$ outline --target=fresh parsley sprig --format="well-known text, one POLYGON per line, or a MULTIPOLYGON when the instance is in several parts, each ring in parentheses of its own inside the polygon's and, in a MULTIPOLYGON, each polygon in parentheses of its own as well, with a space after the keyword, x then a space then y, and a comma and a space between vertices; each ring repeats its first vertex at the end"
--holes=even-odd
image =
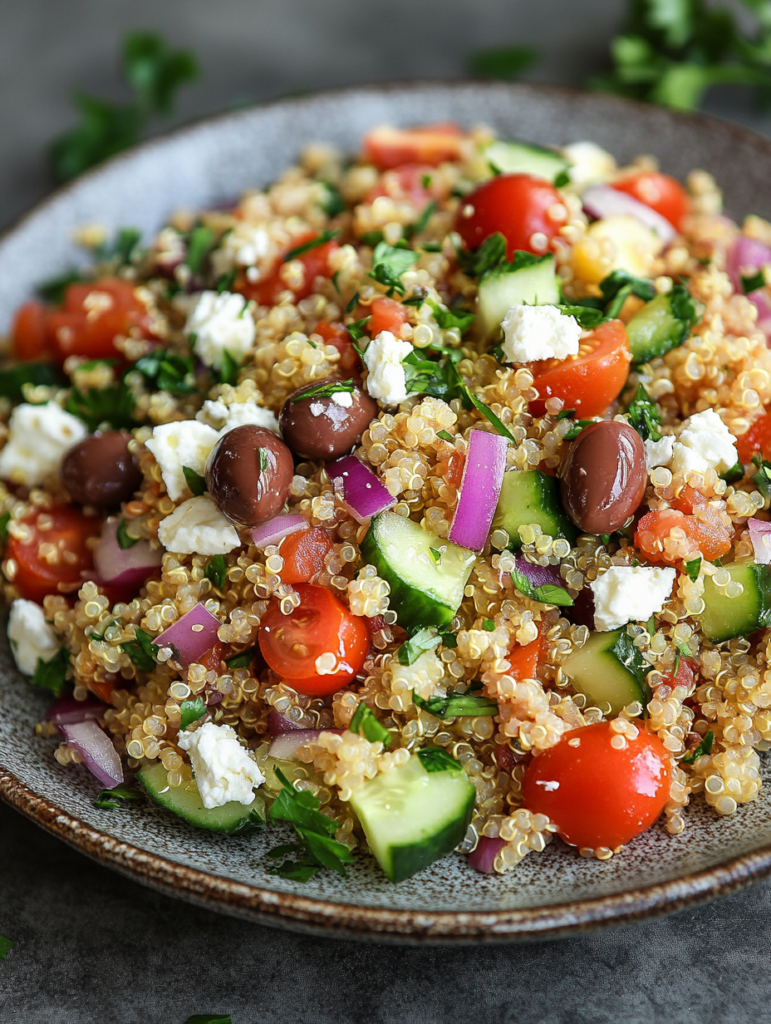
POLYGON ((352 394, 355 389, 353 379, 343 381, 336 381, 319 384, 311 388, 291 397, 292 403, 302 400, 309 399, 324 399, 333 397, 335 394, 344 393, 352 394))
POLYGON ((108 423, 115 429, 132 429, 137 425, 134 416, 135 400, 124 380, 103 388, 88 388, 85 392, 74 386, 65 402, 65 410, 80 419, 86 424, 90 432, 95 432, 103 423, 108 423))
POLYGON ((63 645, 56 654, 48 662, 39 657, 31 680, 32 684, 39 687, 50 691, 57 697, 61 696, 64 689, 71 661, 70 651, 63 645))
POLYGON ((479 278, 494 267, 506 260, 507 243, 502 233, 498 232, 491 235, 475 249, 470 251, 460 248, 456 248, 456 256, 458 264, 461 270, 470 277, 479 278))
POLYGON ((392 742, 392 735, 378 720, 368 705, 362 702, 357 708, 349 725, 349 731, 362 735, 370 742, 381 742, 386 750, 392 742))
POLYGON ((227 567, 223 555, 214 555, 210 560, 205 570, 204 575, 216 588, 223 589, 226 579, 227 567))
POLYGON ((156 349, 147 355, 140 358, 130 369, 140 371, 150 390, 166 391, 172 394, 194 393, 197 389, 195 382, 193 357, 179 355, 164 349, 156 349))
POLYGON ((711 754, 714 743, 714 733, 711 729, 705 735, 700 744, 695 748, 691 754, 687 755, 681 759, 681 763, 690 764, 694 764, 697 759, 702 756, 711 754))
POLYGON ((123 652, 127 654, 134 665, 141 671, 148 673, 155 669, 159 646, 153 642, 151 635, 137 626, 135 630, 135 640, 127 641, 120 645, 123 652))
POLYGON ((184 700, 180 706, 180 731, 186 731, 190 725, 197 721, 207 713, 207 707, 202 697, 199 696, 191 700, 184 700))
POLYGON ((658 428, 661 424, 661 416, 658 406, 650 397, 644 385, 640 384, 627 411, 629 424, 635 429, 643 440, 659 441, 663 436, 658 428))
POLYGON ((413 693, 413 701, 417 707, 428 712, 434 716, 441 719, 459 717, 476 717, 497 715, 499 710, 497 703, 486 698, 463 694, 452 694, 445 697, 437 697, 426 699, 421 698, 418 694, 413 693))
POLYGON ((110 790, 101 790, 93 804, 94 808, 110 810, 118 808, 124 805, 125 802, 137 802, 143 800, 143 795, 139 790, 127 784, 120 784, 110 790))
POLYGON ((573 600, 565 589, 555 584, 545 584, 535 587, 533 585, 522 571, 515 567, 511 571, 512 582, 523 595, 531 599, 542 603, 568 607, 573 605, 573 600))
POLYGON ((396 655, 397 660, 401 665, 408 666, 414 664, 422 654, 435 648, 442 642, 442 637, 434 627, 425 627, 416 632, 404 643, 399 648, 396 655))
POLYGON ((116 530, 116 538, 120 549, 125 550, 129 549, 138 543, 140 538, 134 537, 128 534, 126 519, 121 519, 116 530))
POLYGON ((406 290, 401 280, 402 275, 419 260, 419 254, 406 247, 390 245, 384 241, 380 241, 375 247, 373 252, 372 269, 368 276, 388 288, 388 295, 398 294, 403 295, 406 290))
POLYGON ((285 263, 289 262, 310 251, 323 245, 339 236, 340 230, 336 229, 334 230, 326 230, 322 232, 317 236, 291 249, 284 254, 283 261, 285 263))

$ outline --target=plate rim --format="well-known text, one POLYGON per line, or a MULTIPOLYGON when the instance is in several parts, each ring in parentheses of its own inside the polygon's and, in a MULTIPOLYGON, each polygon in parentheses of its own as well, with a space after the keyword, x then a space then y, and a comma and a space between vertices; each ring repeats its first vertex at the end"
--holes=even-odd
MULTIPOLYGON (((267 889, 190 867, 116 838, 97 829, 40 794, 0 764, 0 798, 48 832, 103 865, 158 891, 214 910, 267 925, 324 936, 399 943, 446 944, 494 943, 562 938, 592 930, 636 922, 693 907, 771 877, 771 843, 711 867, 672 879, 588 899, 520 909, 473 911, 439 911, 368 907, 267 889)), ((199 117, 150 138, 60 186, 13 220, 0 234, 0 246, 51 205, 105 171, 183 135, 227 121, 235 121, 255 111, 292 107, 318 99, 344 98, 365 92, 382 93, 437 88, 449 90, 507 88, 514 95, 543 94, 574 101, 590 98, 633 111, 655 111, 668 118, 709 128, 711 124, 740 139, 749 137, 771 157, 771 139, 747 127, 716 115, 663 108, 617 96, 558 85, 455 78, 378 82, 316 90, 304 96, 268 99, 237 110, 199 117)))

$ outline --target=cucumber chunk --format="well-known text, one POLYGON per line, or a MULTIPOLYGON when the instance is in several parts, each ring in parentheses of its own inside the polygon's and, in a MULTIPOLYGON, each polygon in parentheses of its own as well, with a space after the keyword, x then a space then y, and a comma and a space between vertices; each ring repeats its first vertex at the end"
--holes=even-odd
POLYGON ((529 253, 517 251, 513 262, 504 262, 490 269, 480 278, 478 290, 476 327, 483 341, 497 339, 502 321, 510 308, 515 305, 526 304, 557 304, 561 301, 559 288, 555 271, 553 255, 535 256, 529 253))
POLYGON ((433 625, 442 627, 452 620, 463 598, 464 589, 475 560, 475 554, 467 549, 433 536, 417 524, 395 513, 386 511, 374 518, 361 546, 364 561, 375 566, 380 577, 390 584, 390 603, 401 625, 408 628, 433 625))
POLYGON ((618 714, 623 708, 636 701, 644 706, 650 698, 650 693, 644 677, 648 669, 624 628, 612 631, 592 633, 584 646, 574 652, 563 665, 563 671, 576 690, 584 694, 591 704, 604 709, 610 704, 610 714, 618 714))
POLYGON ((354 791, 350 802, 363 828, 369 846, 381 867, 392 882, 398 882, 412 875, 453 850, 464 837, 471 819, 476 791, 474 786, 458 762, 445 755, 447 767, 438 770, 434 764, 429 772, 418 755, 413 755, 407 763, 367 782, 354 791))
POLYGON ((629 338, 634 364, 645 363, 684 343, 701 314, 697 305, 686 289, 681 285, 675 285, 668 294, 658 296, 647 303, 627 324, 627 333, 629 338))
POLYGON ((504 529, 510 535, 510 547, 521 548, 518 527, 533 524, 539 524, 544 533, 554 537, 564 537, 572 542, 577 534, 575 528, 562 509, 557 480, 537 470, 529 471, 511 471, 504 474, 501 492, 492 525, 492 529, 504 529))
POLYGON ((493 171, 497 173, 523 173, 542 177, 551 182, 567 171, 570 165, 569 161, 558 153, 548 148, 522 142, 498 140, 493 142, 484 148, 483 153, 493 171))
POLYGON ((141 769, 137 774, 137 779, 155 802, 197 827, 228 834, 263 827, 265 823, 265 800, 259 792, 250 805, 244 805, 235 800, 220 807, 209 809, 204 807, 195 782, 191 781, 186 786, 172 787, 168 785, 166 769, 159 763, 141 769))
POLYGON ((725 566, 733 581, 739 582, 744 588, 742 594, 734 598, 726 597, 725 590, 715 586, 711 577, 706 577, 703 598, 706 607, 700 617, 703 634, 712 642, 717 643, 747 634, 771 624, 771 567, 750 562, 738 562, 725 566))

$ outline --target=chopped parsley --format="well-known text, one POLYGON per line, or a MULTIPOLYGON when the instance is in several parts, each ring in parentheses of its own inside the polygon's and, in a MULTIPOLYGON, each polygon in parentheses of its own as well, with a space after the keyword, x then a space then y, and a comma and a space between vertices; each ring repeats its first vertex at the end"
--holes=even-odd
POLYGON ((714 733, 711 729, 706 734, 700 744, 694 749, 692 753, 682 758, 681 763, 690 764, 694 764, 697 759, 704 755, 710 755, 712 751, 714 743, 714 733))
POLYGON ((193 393, 197 391, 194 373, 194 362, 192 356, 184 357, 163 349, 157 349, 137 360, 131 369, 137 370, 143 375, 149 389, 164 391, 174 394, 193 393))
POLYGON ((83 392, 78 387, 73 387, 65 403, 65 410, 82 420, 87 426, 90 432, 95 432, 103 423, 108 423, 115 429, 133 429, 136 425, 133 415, 135 403, 134 398, 123 380, 104 388, 90 388, 83 392))
POLYGON ((211 557, 204 574, 207 579, 218 589, 222 589, 225 585, 227 568, 225 560, 223 555, 219 554, 211 557))
POLYGON ((490 716, 498 714, 498 707, 497 703, 486 698, 466 695, 451 695, 426 699, 421 698, 418 694, 413 693, 413 701, 417 707, 428 712, 437 718, 472 717, 490 716))
POLYGON ((221 365, 219 369, 219 382, 222 384, 236 385, 238 380, 239 364, 233 356, 228 350, 223 350, 221 365))
POLYGON ((740 279, 741 281, 742 290, 745 295, 765 287, 765 279, 762 270, 759 270, 751 275, 741 275, 740 279))
POLYGON ((482 629, 485 631, 491 632, 495 630, 495 623, 493 619, 485 619, 482 623, 482 629))
POLYGON ((215 237, 214 232, 211 228, 199 224, 192 229, 187 240, 187 250, 184 262, 193 275, 199 274, 205 260, 213 246, 215 237))
POLYGON ((188 729, 190 725, 197 721, 207 713, 207 707, 202 697, 199 696, 191 700, 184 700, 180 706, 181 719, 180 722, 180 730, 184 731, 188 729))
POLYGON ((203 476, 188 466, 183 466, 183 474, 188 487, 194 496, 201 496, 206 490, 206 481, 203 476))
POLYGON ((441 439, 449 442, 454 444, 454 439, 452 435, 448 432, 444 430, 437 431, 437 436, 441 439))
POLYGON ((143 794, 135 788, 127 784, 120 784, 114 788, 109 790, 101 790, 93 804, 95 808, 109 810, 119 808, 126 802, 134 802, 143 800, 143 794))
POLYGON ((283 257, 283 262, 286 263, 291 261, 306 253, 327 243, 335 238, 340 234, 339 230, 326 230, 317 236, 289 250, 283 257))
POLYGON ((439 772, 448 770, 457 771, 461 769, 460 763, 449 754, 441 747, 432 746, 418 750, 416 753, 426 771, 430 773, 439 772))
POLYGON ((372 279, 387 287, 389 296, 395 292, 402 295, 406 292, 401 280, 402 275, 419 259, 418 254, 408 248, 388 245, 385 241, 381 241, 376 246, 373 253, 372 269, 369 275, 372 279))
POLYGON ((451 309, 444 310, 435 302, 428 300, 429 304, 433 311, 435 319, 438 325, 442 330, 455 329, 459 330, 461 334, 465 332, 473 322, 475 318, 475 314, 466 312, 458 312, 451 309))
POLYGON ((232 268, 231 270, 225 272, 218 277, 216 281, 215 287, 217 294, 220 294, 232 291, 238 273, 236 268, 232 268))
POLYGON ((362 702, 358 706, 349 725, 349 731, 362 735, 370 742, 381 742, 384 748, 388 748, 392 740, 391 734, 378 720, 368 705, 362 702))
POLYGON ((425 627, 416 632, 403 644, 399 648, 396 655, 398 661, 401 665, 408 666, 414 664, 422 654, 438 646, 442 641, 442 636, 437 633, 435 627, 425 627))
POLYGON ((511 572, 512 581, 518 590, 525 596, 531 599, 542 603, 568 607, 573 605, 573 600, 565 589, 555 584, 545 584, 537 587, 533 586, 524 573, 515 566, 511 572))
POLYGON ((333 218, 344 212, 346 208, 345 202, 341 194, 335 185, 328 181, 322 181, 328 195, 318 205, 329 218, 333 218))
POLYGON ((614 271, 600 282, 601 292, 606 303, 605 314, 610 319, 617 318, 626 300, 630 295, 634 295, 646 302, 652 300, 656 295, 655 287, 651 281, 636 276, 623 269, 619 269, 614 271))
POLYGON ((50 279, 37 286, 36 291, 39 297, 49 304, 60 306, 64 301, 67 289, 71 284, 83 282, 83 277, 80 271, 76 269, 72 269, 56 277, 50 279))
POLYGON ((309 399, 323 399, 330 398, 336 394, 341 393, 347 393, 352 394, 355 390, 353 380, 350 379, 346 381, 336 381, 319 384, 299 394, 295 395, 291 398, 292 403, 302 400, 309 399))
POLYGON ((692 581, 694 581, 699 577, 702 560, 700 556, 694 559, 684 563, 684 567, 687 574, 692 581))
POLYGON ((471 277, 479 278, 492 268, 505 261, 506 257, 506 239, 501 233, 497 232, 489 237, 475 249, 470 251, 463 249, 456 249, 458 265, 464 273, 471 277))
POLYGON ((126 520, 121 518, 116 531, 116 537, 120 550, 126 550, 132 547, 139 542, 140 538, 133 537, 128 533, 126 520))
POLYGON ((8 953, 16 947, 16 942, 4 936, 0 935, 0 959, 5 959, 8 953))
POLYGON ((225 659, 225 662, 229 669, 248 668, 252 663, 256 654, 256 646, 225 659))
POLYGON ((629 424, 637 431, 643 441, 648 440, 655 442, 661 439, 662 435, 658 429, 661 424, 661 418, 658 406, 649 396, 644 386, 640 384, 627 412, 629 424))
POLYGON ((0 515, 0 544, 4 546, 7 543, 9 535, 8 531, 8 527, 11 517, 10 510, 0 515))
POLYGON ((379 243, 383 241, 384 237, 382 231, 370 231, 362 234, 359 238, 361 244, 374 248, 379 243))
POLYGON ((269 873, 292 880, 306 882, 324 867, 346 874, 345 865, 355 861, 349 848, 333 838, 338 827, 337 823, 319 811, 320 801, 308 790, 296 790, 279 768, 275 767, 274 772, 283 787, 269 809, 268 816, 269 823, 286 822, 293 826, 300 841, 293 844, 285 844, 270 851, 267 856, 275 859, 288 855, 294 856, 294 860, 287 859, 281 864, 271 868, 269 873))
POLYGON ((356 291, 355 293, 344 309, 344 313, 348 314, 352 313, 359 301, 360 296, 360 292, 356 291))
POLYGON ((647 696, 650 693, 646 678, 650 667, 645 661, 639 648, 634 645, 633 638, 623 629, 611 650, 616 659, 633 675, 644 691, 647 696))
POLYGON ((437 209, 437 201, 432 199, 425 207, 416 223, 406 225, 403 230, 404 237, 409 239, 423 232, 427 225, 430 218, 437 209))
POLYGON ((574 421, 569 431, 564 436, 564 440, 569 441, 575 440, 586 427, 590 426, 597 421, 588 419, 582 419, 574 421))
POLYGON ((371 318, 371 314, 359 320, 346 325, 346 327, 354 343, 358 342, 366 332, 365 332, 364 328, 371 318))
POLYGON ((757 471, 753 476, 753 480, 760 491, 766 498, 771 497, 771 462, 763 459, 758 452, 752 459, 757 471))
POLYGON ((153 641, 151 635, 137 627, 135 631, 135 640, 127 641, 120 645, 123 652, 127 654, 134 665, 141 671, 149 673, 156 668, 156 659, 159 648, 153 641))
POLYGON ((71 660, 69 650, 65 647, 60 647, 59 651, 48 661, 38 658, 36 668, 31 680, 32 684, 41 688, 51 691, 58 698, 63 692, 71 660))
POLYGON ((6 368, 0 370, 0 396, 15 402, 22 401, 24 396, 24 385, 60 387, 67 386, 68 381, 59 367, 50 362, 29 362, 6 368))

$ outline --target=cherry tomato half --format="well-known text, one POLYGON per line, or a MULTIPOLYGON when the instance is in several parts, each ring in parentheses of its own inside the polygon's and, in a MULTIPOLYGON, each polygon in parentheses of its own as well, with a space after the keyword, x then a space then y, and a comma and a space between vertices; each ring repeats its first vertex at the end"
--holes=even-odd
POLYGON ((47 323, 47 312, 45 307, 42 303, 35 301, 29 301, 21 305, 16 313, 12 328, 13 346, 15 357, 26 362, 47 355, 50 349, 50 341, 47 323))
POLYGON ((507 259, 512 260, 516 249, 543 254, 565 221, 565 209, 555 188, 542 178, 525 174, 504 174, 491 179, 465 198, 459 209, 455 226, 466 246, 473 250, 492 234, 499 232, 505 237, 507 244, 507 259))
POLYGON ((587 418, 601 415, 618 396, 625 385, 631 360, 631 351, 624 324, 619 320, 611 320, 600 325, 581 341, 578 355, 561 360, 542 360, 528 364, 534 378, 534 387, 539 391, 539 398, 529 404, 531 415, 542 416, 545 412, 545 401, 553 396, 563 399, 565 409, 575 409, 577 418, 587 418))
POLYGON ((63 362, 70 354, 96 359, 122 357, 114 343, 116 338, 137 331, 144 337, 150 337, 148 312, 144 303, 137 297, 135 289, 129 282, 117 279, 105 279, 91 283, 75 283, 68 286, 63 307, 47 314, 47 328, 54 354, 63 362))
POLYGON ((326 587, 298 583, 295 588, 301 599, 300 606, 288 615, 283 615, 278 604, 273 604, 262 619, 258 642, 264 658, 269 667, 299 692, 311 695, 324 695, 342 688, 361 670, 369 650, 370 636, 366 618, 353 615, 326 587), (329 652, 336 657, 339 669, 331 674, 319 674, 316 670, 316 660, 329 652))
POLYGON ((627 739, 620 749, 611 744, 619 734, 611 730, 611 722, 601 722, 567 732, 558 744, 534 758, 526 773, 523 789, 523 805, 532 812, 545 814, 557 825, 559 834, 567 842, 580 848, 617 847, 628 842, 651 826, 661 813, 669 796, 671 772, 670 760, 663 745, 656 735, 642 728, 635 739, 627 739))
POLYGON ((686 514, 674 508, 665 509, 649 512, 640 519, 635 534, 635 545, 650 562, 674 565, 682 561, 691 559, 699 553, 709 561, 723 556, 731 549, 733 537, 732 531, 724 522, 720 513, 706 504, 697 507, 694 514, 686 514))
MULTIPOLYGON (((264 279, 256 282, 250 282, 244 274, 237 278, 234 288, 248 299, 265 306, 277 304, 283 291, 292 291, 296 299, 302 299, 313 293, 317 277, 329 277, 331 272, 329 264, 329 258, 332 252, 339 247, 335 241, 330 241, 310 249, 296 257, 303 267, 302 283, 295 287, 290 287, 281 276, 283 258, 278 260, 271 274, 264 279)), ((297 237, 287 251, 299 247, 319 236, 312 232, 297 237)))
POLYGON ((286 537, 281 543, 279 552, 284 561, 284 566, 280 573, 283 582, 289 584, 308 583, 324 569, 326 555, 332 550, 334 543, 328 532, 319 526, 300 530, 286 537))
POLYGON ((457 160, 460 154, 460 143, 464 135, 458 126, 449 121, 410 129, 398 129, 388 126, 379 127, 366 134, 363 141, 363 157, 383 170, 397 167, 404 164, 424 164, 435 166, 445 161, 457 160))
POLYGON ((323 321, 318 323, 314 329, 314 333, 319 334, 326 344, 334 346, 340 354, 340 359, 337 365, 337 369, 341 375, 360 374, 362 367, 360 358, 353 345, 353 341, 349 331, 342 323, 336 322, 330 323, 323 321))
POLYGON ((756 419, 746 433, 737 438, 736 443, 739 460, 745 464, 750 463, 755 452, 760 452, 763 458, 768 460, 771 456, 771 413, 765 412, 756 419))
POLYGON ((7 542, 5 567, 6 573, 24 598, 40 603, 47 594, 74 594, 83 583, 83 571, 93 567, 91 550, 87 543, 88 539, 101 533, 102 523, 99 519, 85 517, 76 506, 60 504, 33 514, 21 522, 29 531, 29 536, 22 539, 11 534, 7 542))
POLYGON ((434 173, 435 167, 423 164, 404 164, 391 170, 387 170, 365 198, 365 202, 370 203, 382 196, 387 196, 398 201, 406 199, 414 205, 418 212, 422 212, 431 200, 444 198, 448 191, 444 182, 434 173))
POLYGON ((656 172, 637 172, 612 183, 612 187, 628 194, 657 212, 671 223, 676 230, 681 231, 683 220, 688 211, 689 203, 686 191, 675 178, 656 172))

